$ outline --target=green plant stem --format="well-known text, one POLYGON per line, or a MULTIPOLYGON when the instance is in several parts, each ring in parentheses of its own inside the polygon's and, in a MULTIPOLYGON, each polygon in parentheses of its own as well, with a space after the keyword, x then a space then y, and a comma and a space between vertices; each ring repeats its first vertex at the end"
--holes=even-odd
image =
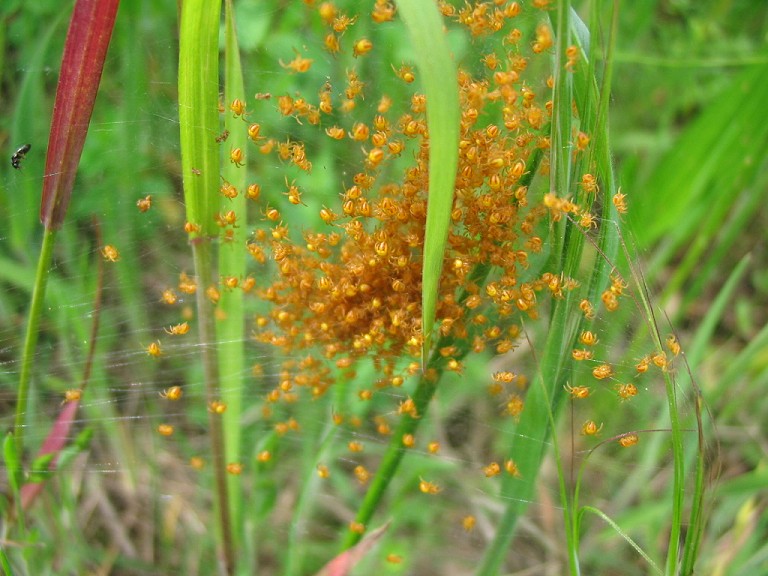
MULTIPOLYGON (((218 105, 219 69, 218 37, 221 14, 221 0, 187 0, 182 4, 179 50, 179 113, 184 193, 187 221, 198 229, 190 234, 197 284, 197 319, 207 401, 220 400, 217 358, 214 309, 205 291, 214 284, 212 253, 212 243, 220 233, 214 218, 220 208, 219 181, 219 150, 214 138, 219 131, 218 105)), ((227 575, 235 572, 234 546, 228 494, 226 466, 226 452, 221 415, 210 412, 209 417, 209 433, 215 480, 214 497, 223 570, 227 575)))
POLYGON ((19 455, 23 455, 25 420, 27 415, 32 366, 39 333, 39 327, 42 314, 47 282, 50 275, 50 267, 56 235, 56 231, 50 228, 45 230, 37 268, 28 318, 22 358, 14 428, 14 437, 19 455))
POLYGON ((653 569, 654 573, 661 575, 663 572, 643 549, 627 534, 608 516, 600 510, 591 506, 585 506, 579 511, 579 516, 583 516, 587 512, 594 514, 604 520, 609 525, 630 544, 647 563, 653 569))
POLYGON ((11 567, 10 562, 5 552, 4 548, 0 545, 0 565, 3 569, 4 576, 13 576, 14 573, 11 567))
POLYGON ((536 478, 548 445, 550 432, 550 414, 555 421, 563 395, 563 386, 567 380, 568 369, 565 365, 568 361, 567 351, 575 336, 573 327, 568 328, 567 319, 573 316, 574 304, 567 299, 557 301, 540 365, 539 374, 529 391, 519 424, 515 431, 510 452, 520 470, 521 479, 506 475, 502 483, 501 496, 508 504, 496 529, 496 536, 488 549, 477 574, 487 576, 498 574, 514 534, 518 519, 525 511, 536 492, 536 478))
MULTIPOLYGON (((193 243, 193 255, 198 286, 197 297, 198 328, 207 402, 209 404, 220 397, 217 368, 215 330, 215 319, 213 305, 206 296, 204 287, 211 285, 212 278, 211 269, 211 243, 204 240, 193 243)), ((215 480, 216 510, 219 522, 224 569, 226 574, 234 574, 234 548, 229 503, 226 467, 226 454, 221 415, 209 410, 209 431, 215 480)))
MULTIPOLYGON (((427 375, 431 373, 434 364, 441 359, 439 354, 433 354, 427 367, 426 374, 421 376, 416 389, 412 397, 417 413, 417 417, 403 415, 391 439, 388 447, 374 478, 356 515, 355 521, 366 526, 372 517, 381 499, 391 480, 395 477, 396 471, 407 450, 402 443, 402 439, 405 434, 414 434, 427 411, 429 403, 437 389, 439 376, 433 375, 431 380, 427 375)), ((346 549, 356 544, 360 539, 362 535, 349 530, 344 540, 341 548, 346 549)))
MULTIPOLYGON (((683 507, 685 499, 685 458, 683 433, 678 410, 676 382, 669 371, 664 371, 665 390, 671 431, 673 460, 672 513, 667 551, 666 574, 677 574, 678 556, 683 517, 683 507)), ((633 278, 637 279, 637 289, 647 325, 657 350, 663 351, 664 347, 650 300, 641 272, 629 262, 633 278)))
MULTIPOLYGON (((245 365, 243 291, 239 289, 222 290, 218 307, 223 314, 216 324, 219 378, 221 385, 221 400, 228 406, 223 418, 223 428, 227 462, 241 462, 243 374, 245 365)), ((220 242, 218 254, 218 272, 221 277, 245 278, 246 269, 242 246, 246 243, 247 216, 245 192, 246 184, 246 168, 223 159, 222 177, 239 191, 238 196, 228 202, 228 209, 233 209, 238 216, 239 226, 233 229, 232 242, 220 242)), ((245 101, 243 77, 231 0, 225 0, 225 102, 231 102, 236 98, 245 101)), ((229 476, 229 499, 230 515, 236 544, 240 545, 240 537, 242 502, 242 480, 237 476, 229 476)), ((243 152, 243 163, 246 163, 246 133, 241 119, 225 114, 225 128, 231 133, 227 143, 219 145, 221 156, 228 156, 230 148, 240 148, 243 152)))
MULTIPOLYGON (((515 431, 510 452, 522 474, 522 478, 505 477, 501 493, 509 503, 496 530, 496 537, 489 549, 477 574, 489 576, 498 572, 508 552, 518 520, 535 494, 535 482, 551 433, 550 422, 555 422, 564 396, 564 388, 572 369, 569 351, 579 327, 580 315, 576 309, 574 293, 568 293, 564 300, 556 301, 552 321, 539 366, 539 375, 531 388, 518 426, 515 431)), ((607 129, 607 91, 610 86, 610 73, 606 74, 601 94, 594 79, 594 67, 590 59, 587 67, 578 67, 573 75, 563 73, 563 58, 557 65, 552 132, 553 149, 551 189, 564 197, 571 189, 571 173, 574 168, 570 160, 572 120, 571 104, 575 96, 584 129, 592 132, 598 174, 607 181, 607 189, 612 191, 614 186, 613 172, 610 160, 607 129), (601 98, 602 106, 593 105, 601 98)), ((561 260, 552 264, 553 269, 563 269, 565 276, 574 277, 582 259, 585 234, 569 221, 560 225, 551 236, 556 245, 553 255, 561 260)), ((608 226, 603 226, 596 246, 601 256, 595 265, 588 290, 590 301, 606 285, 610 269, 607 257, 613 256, 618 248, 618 235, 608 226)), ((578 574, 578 522, 561 478, 561 499, 563 503, 567 532, 570 573, 578 574)), ((575 25, 581 23, 566 0, 560 0, 555 23, 558 42, 557 54, 562 55, 575 25)), ((616 218, 615 208, 611 202, 604 202, 606 218, 616 218)), ((583 49, 588 46, 589 39, 582 24, 580 42, 583 49)))

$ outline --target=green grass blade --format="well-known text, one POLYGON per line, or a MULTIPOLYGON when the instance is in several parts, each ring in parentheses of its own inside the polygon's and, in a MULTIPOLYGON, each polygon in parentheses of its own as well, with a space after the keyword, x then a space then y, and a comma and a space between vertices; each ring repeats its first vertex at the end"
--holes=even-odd
POLYGON ((37 268, 28 317, 21 363, 14 428, 14 436, 17 446, 17 451, 23 454, 25 424, 29 402, 28 398, 34 357, 39 333, 39 328, 43 310, 46 288, 50 273, 50 268, 57 230, 51 228, 45 231, 37 268))
MULTIPOLYGON (((704 531, 706 514, 704 508, 706 462, 705 457, 706 448, 703 433, 703 424, 699 420, 699 431, 694 490, 691 499, 690 512, 683 551, 683 558, 680 573, 685 575, 693 574, 704 531)), ((690 370, 695 369, 705 357, 707 346, 717 325, 724 315, 727 305, 732 299, 751 262, 751 258, 747 255, 736 266, 705 316, 686 355, 686 359, 690 364, 690 370)), ((697 412, 700 416, 703 409, 701 395, 697 388, 697 412)), ((680 382, 684 383, 690 380, 690 373, 681 375, 680 382)))
POLYGON ((730 88, 714 98, 704 112, 683 133, 643 185, 643 202, 637 202, 633 209, 633 219, 643 225, 635 227, 639 242, 647 247, 660 238, 671 236, 674 240, 671 244, 676 248, 688 243, 700 225, 700 218, 692 217, 691 212, 699 212, 703 219, 717 198, 728 196, 734 201, 742 192, 742 187, 728 184, 739 180, 738 173, 757 169, 761 162, 755 160, 764 157, 768 146, 768 127, 764 121, 764 103, 768 98, 768 65, 763 64, 746 69, 730 84, 730 88), (712 185, 719 175, 726 175, 726 180, 719 186, 712 185))
MULTIPOLYGON (((222 401, 226 403, 227 410, 223 417, 226 462, 241 462, 241 426, 244 359, 244 329, 243 291, 239 289, 222 290, 218 308, 222 314, 216 325, 218 348, 219 378, 222 401)), ((224 278, 234 277, 242 280, 245 275, 245 260, 242 247, 245 243, 247 226, 246 215, 246 169, 224 159, 222 177, 240 192, 234 199, 227 201, 226 210, 234 210, 238 216, 239 227, 233 229, 233 241, 221 242, 219 250, 219 275, 224 278)), ((245 101, 245 93, 239 49, 231 0, 225 0, 225 103, 231 102, 236 98, 245 101)), ((239 148, 243 151, 243 163, 246 163, 246 131, 242 120, 227 112, 225 116, 225 128, 230 135, 219 156, 228 158, 230 149, 239 148)), ((229 496, 231 520, 234 527, 240 527, 242 488, 241 478, 229 476, 229 496)))
POLYGON ((427 101, 427 120, 430 150, 429 169, 429 195, 423 255, 422 298, 422 328, 423 332, 422 363, 426 364, 431 342, 431 333, 434 324, 440 280, 453 200, 456 171, 458 164, 459 121, 460 116, 457 73, 443 29, 442 19, 435 3, 431 0, 406 0, 398 3, 399 12, 408 28, 427 101))
MULTIPOLYGON (((487 576, 498 573, 508 552, 518 520, 536 495, 538 472, 550 442, 551 422, 555 420, 563 397, 563 388, 569 369, 570 356, 567 352, 575 336, 576 323, 572 319, 577 317, 573 295, 569 294, 563 300, 556 300, 547 337, 539 363, 538 374, 528 393, 520 420, 511 439, 510 456, 516 463, 521 473, 521 477, 505 476, 502 482, 501 495, 507 505, 497 528, 495 538, 487 550, 477 574, 487 576)), ((570 35, 570 2, 562 1, 558 4, 556 29, 558 58, 555 63, 555 91, 553 99, 553 118, 551 132, 552 147, 550 188, 564 197, 570 189, 571 175, 571 138, 573 86, 571 75, 563 72, 564 54, 570 35)), ((584 242, 584 236, 571 228, 571 223, 564 218, 549 236, 553 246, 553 256, 562 264, 554 263, 553 269, 563 269, 566 275, 573 274, 580 261, 584 242)), ((575 547, 569 545, 571 566, 575 561, 575 547)), ((567 518, 567 495, 560 492, 567 518)))
POLYGON ((2 545, 0 545, 0 565, 3 569, 5 576, 13 576, 14 573, 9 560, 2 545))
POLYGON ((219 92, 218 73, 218 25, 221 5, 220 1, 189 0, 184 2, 181 19, 179 69, 179 115, 181 135, 182 170, 187 218, 188 222, 198 225, 201 231, 190 234, 193 243, 197 238, 218 236, 214 218, 219 209, 219 165, 218 146, 214 138, 218 135, 218 96, 219 92))
POLYGON ((581 510, 581 514, 588 512, 597 516, 607 523, 609 525, 646 561, 653 571, 655 573, 660 575, 665 573, 662 570, 644 550, 625 532, 607 515, 600 510, 590 506, 584 506, 581 510))
MULTIPOLYGON (((207 403, 220 399, 214 307, 204 292, 214 284, 212 249, 212 241, 218 234, 215 216, 219 209, 219 154, 215 138, 218 134, 218 37, 221 6, 220 1, 188 0, 183 3, 181 17, 179 70, 179 111, 184 192, 188 222, 198 226, 190 235, 195 266, 198 332, 200 343, 207 403)), ((225 446, 221 417, 210 410, 208 422, 215 483, 214 491, 218 536, 222 563, 225 573, 232 574, 235 570, 235 555, 229 504, 225 446)))
MULTIPOLYGON (((595 63, 599 47, 590 41, 589 31, 566 1, 558 5, 557 20, 558 53, 562 54, 571 41, 575 40, 587 62, 577 66, 572 74, 557 76, 554 110, 552 142, 557 151, 551 164, 553 168, 551 187, 561 196, 566 196, 583 170, 595 171, 604 184, 603 197, 607 199, 616 190, 608 134, 607 108, 612 72, 609 58, 603 73, 602 85, 598 86, 595 76, 595 63), (579 112, 580 129, 591 135, 592 146, 586 166, 581 161, 572 166, 571 147, 572 118, 570 105, 575 100, 579 112)), ((571 369, 569 350, 577 333, 583 329, 574 294, 569 294, 565 300, 556 301, 548 335, 539 364, 539 373, 528 394, 526 405, 511 442, 510 457, 514 458, 522 474, 521 478, 506 477, 502 485, 502 495, 508 498, 509 504, 497 529, 497 536, 487 552, 478 574, 489 575, 498 572, 507 553, 518 520, 536 494, 536 478, 550 440, 550 418, 556 417, 565 395, 564 391, 571 369)), ((603 225, 596 246, 600 257, 596 260, 587 291, 587 298, 594 301, 606 285, 621 243, 620 234, 615 226, 603 225)), ((585 236, 569 221, 564 221, 552 241, 559 254, 565 276, 576 277, 582 259, 585 236)), ((561 497, 565 510, 571 571, 578 574, 578 525, 569 495, 563 492, 561 482, 561 497)), ((602 219, 613 221, 619 220, 613 202, 604 200, 602 219)), ((610 56, 615 36, 616 19, 613 11, 612 32, 607 49, 610 56)), ((590 198, 580 198, 580 202, 591 207, 590 198)))

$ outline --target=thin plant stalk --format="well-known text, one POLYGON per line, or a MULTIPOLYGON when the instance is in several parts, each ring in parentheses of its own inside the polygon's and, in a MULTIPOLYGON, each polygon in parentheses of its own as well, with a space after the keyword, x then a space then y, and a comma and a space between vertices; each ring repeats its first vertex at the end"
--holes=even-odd
MULTIPOLYGON (((580 327, 573 319, 580 318, 573 293, 568 293, 564 299, 556 302, 550 327, 539 367, 539 375, 531 388, 512 442, 510 453, 521 471, 522 478, 506 477, 502 484, 502 493, 509 503, 496 530, 496 535, 477 573, 483 576, 497 573, 506 557, 518 520, 535 494, 535 482, 549 439, 548 422, 555 421, 571 371, 569 351, 580 327)), ((588 59, 586 66, 578 67, 572 75, 563 73, 563 59, 555 62, 556 74, 552 136, 553 169, 551 189, 564 197, 571 188, 571 174, 576 167, 571 165, 571 103, 575 99, 581 115, 582 126, 593 131, 594 152, 598 172, 607 183, 606 189, 613 190, 614 180, 608 147, 606 110, 604 105, 594 106, 592 102, 607 98, 610 76, 603 82, 603 91, 598 90, 594 77, 593 59, 588 59)), ((568 218, 553 239, 562 243, 556 254, 561 254, 565 275, 575 275, 582 258, 585 235, 568 218)), ((567 1, 561 0, 556 14, 557 54, 562 56, 575 27, 581 33, 580 46, 584 55, 589 43, 587 31, 567 1)), ((565 509, 570 568, 572 573, 579 574, 576 525, 568 509, 572 504, 561 483, 561 497, 565 509)), ((609 270, 605 261, 598 259, 587 290, 590 300, 603 289, 608 280, 609 270)), ((610 226, 604 226, 597 242, 602 254, 615 254, 620 240, 610 226)), ((604 218, 617 218, 615 208, 611 202, 604 202, 604 218)))
MULTIPOLYGON (((61 409, 57 418, 38 452, 36 461, 50 456, 50 462, 45 467, 46 472, 53 472, 57 467, 62 452, 70 439, 76 415, 80 405, 80 398, 66 402, 65 406, 61 409)), ((97 262, 97 273, 96 288, 88 350, 84 372, 79 386, 80 394, 84 393, 90 380, 95 354, 101 316, 104 276, 104 263, 102 259, 97 262)), ((21 509, 28 509, 39 495, 45 485, 44 480, 49 477, 45 475, 41 481, 30 481, 23 485, 20 492, 21 509)), ((94 226, 97 243, 101 245, 102 239, 101 229, 98 221, 94 218, 94 226)))
MULTIPOLYGON (((219 130, 218 107, 218 37, 221 8, 220 0, 188 0, 183 3, 181 15, 179 68, 179 111, 184 191, 189 237, 192 248, 196 279, 197 319, 206 399, 209 404, 220 399, 218 372, 214 307, 206 294, 207 289, 214 285, 212 242, 219 232, 215 223, 215 215, 219 209, 219 151, 215 138, 219 130)), ((226 574, 235 573, 235 553, 229 503, 225 445, 221 415, 211 410, 209 416, 209 432, 215 484, 214 495, 222 572, 226 574)))
MULTIPOLYGON (((668 371, 664 371, 664 378, 668 412, 670 421, 673 461, 672 512, 667 552, 666 574, 677 574, 678 556, 683 519, 683 509, 685 493, 685 464, 684 443, 678 405, 676 384, 673 377, 668 371)), ((638 279, 640 298, 655 346, 659 350, 663 350, 662 340, 646 288, 639 271, 630 263, 634 278, 638 279)))
MULTIPOLYGON (((226 574, 234 574, 235 557, 232 522, 230 513, 226 456, 222 418, 213 410, 208 410, 209 434, 213 460, 217 516, 218 516, 221 542, 223 569, 226 574)), ((197 298, 198 333, 201 345, 201 359, 206 391, 206 398, 208 405, 220 397, 219 390, 214 307, 202 290, 198 289, 197 298)), ((197 281, 202 286, 211 285, 212 278, 211 267, 211 245, 207 242, 193 244, 193 256, 197 281)))
MULTIPOLYGON (((218 309, 222 312, 221 317, 216 323, 216 332, 218 343, 218 374, 221 385, 221 400, 227 405, 227 412, 222 415, 226 462, 240 462, 241 458, 243 374, 245 365, 244 346, 244 326, 243 291, 236 288, 222 291, 218 309)), ((224 156, 222 172, 223 179, 239 191, 238 195, 227 202, 227 208, 238 214, 239 226, 233 229, 231 241, 221 243, 219 247, 219 275, 224 278, 234 278, 242 282, 246 269, 242 248, 246 241, 247 217, 245 190, 246 186, 247 140, 242 119, 226 112, 224 125, 229 134, 228 140, 220 146, 220 156, 224 156), (230 151, 238 149, 242 152, 242 167, 229 160, 230 151)), ((234 17, 234 12, 231 0, 225 0, 225 102, 229 103, 237 99, 245 102, 245 91, 234 17)), ((236 543, 239 539, 240 518, 242 509, 242 482, 238 476, 229 476, 228 483, 230 518, 236 543)))
POLYGON ((28 398, 33 362, 39 333, 39 328, 43 310, 47 283, 50 275, 50 267, 56 235, 56 229, 47 229, 43 235, 43 240, 40 252, 27 322, 27 326, 22 356, 14 430, 14 437, 17 447, 17 451, 21 454, 23 450, 24 440, 25 422, 27 414, 28 398))

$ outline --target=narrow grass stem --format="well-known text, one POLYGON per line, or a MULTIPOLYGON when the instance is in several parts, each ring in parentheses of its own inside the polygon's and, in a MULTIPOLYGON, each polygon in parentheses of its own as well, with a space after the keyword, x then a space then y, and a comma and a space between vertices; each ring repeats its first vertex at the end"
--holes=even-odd
MULTIPOLYGON (((227 462, 237 462, 241 461, 241 453, 243 398, 243 376, 245 365, 245 343, 243 337, 245 328, 244 293, 239 289, 224 289, 218 305, 222 315, 216 323, 218 350, 219 381, 221 385, 221 395, 219 399, 226 404, 227 410, 223 417, 223 426, 227 462)), ((218 272, 221 277, 227 278, 244 279, 246 275, 245 259, 241 247, 246 243, 247 216, 246 201, 244 191, 246 187, 246 168, 224 160, 221 177, 242 192, 228 202, 228 207, 240 215, 240 226, 232 229, 232 242, 220 242, 218 253, 218 272)), ((245 101, 245 91, 234 17, 234 11, 231 0, 226 0, 225 5, 225 100, 230 103, 237 98, 245 101)), ((228 488, 230 513, 236 547, 241 545, 242 480, 236 476, 230 476, 228 488)), ((242 121, 228 113, 225 117, 225 128, 230 134, 226 151, 236 148, 243 151, 242 163, 246 164, 246 132, 241 129, 242 121)))
MULTIPOLYGON (((683 509, 685 498, 685 464, 684 441, 678 408, 676 383, 669 372, 665 371, 664 376, 667 404, 671 430, 673 461, 672 512, 666 562, 666 574, 677 574, 677 570, 683 517, 683 509)), ((659 351, 664 349, 646 285, 642 281, 643 277, 640 271, 630 263, 633 278, 638 280, 638 291, 640 299, 654 344, 659 351)))
POLYGON ((23 455, 24 434, 25 424, 28 408, 32 366, 37 343, 47 283, 50 273, 50 269, 56 233, 55 229, 47 228, 44 233, 39 257, 28 318, 21 365, 14 429, 14 437, 19 455, 23 455))
MULTIPOLYGON (((206 296, 203 287, 211 285, 211 246, 209 241, 204 240, 193 243, 193 255, 198 286, 197 299, 198 326, 207 404, 219 399, 220 389, 218 382, 218 372, 215 339, 215 320, 213 306, 206 296)), ((233 535, 230 515, 226 466, 226 454, 221 415, 209 409, 209 434, 214 473, 216 510, 219 525, 222 559, 225 574, 233 574, 235 569, 233 535)))
MULTIPOLYGON (((437 389, 440 376, 434 375, 434 364, 440 355, 433 354, 427 367, 425 374, 421 376, 416 389, 412 397, 416 409, 417 417, 403 415, 391 439, 385 454, 355 518, 356 522, 367 526, 392 479, 396 476, 396 471, 407 450, 402 443, 402 439, 405 434, 414 434, 427 412, 429 403, 437 389)), ((356 544, 362 535, 349 530, 341 548, 346 549, 356 544)))

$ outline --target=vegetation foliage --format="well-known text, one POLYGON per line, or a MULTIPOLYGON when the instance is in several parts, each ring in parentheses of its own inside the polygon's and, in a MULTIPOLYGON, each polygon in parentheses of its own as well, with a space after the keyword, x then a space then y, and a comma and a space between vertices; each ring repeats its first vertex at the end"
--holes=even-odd
MULTIPOLYGON (((761 244, 768 130, 761 116, 768 91, 768 56, 762 31, 768 10, 757 3, 660 1, 617 3, 557 0, 260 2, 185 0, 177 7, 139 0, 122 0, 99 84, 100 56, 86 58, 69 89, 53 81, 70 44, 58 2, 5 3, 1 9, 0 140, 10 159, 0 169, 0 401, 9 434, 4 443, 0 565, 7 574, 212 574, 417 574, 537 572, 624 574, 754 574, 765 555, 763 442, 767 281, 761 244), (51 157, 78 170, 61 203, 43 185, 61 179, 51 157), (83 115, 100 85, 86 139, 83 115), (50 120, 67 101, 75 117, 50 120), (66 146, 57 136, 80 125, 66 146)), ((110 20, 89 17, 81 0, 71 18, 90 34, 112 28, 110 20)))

